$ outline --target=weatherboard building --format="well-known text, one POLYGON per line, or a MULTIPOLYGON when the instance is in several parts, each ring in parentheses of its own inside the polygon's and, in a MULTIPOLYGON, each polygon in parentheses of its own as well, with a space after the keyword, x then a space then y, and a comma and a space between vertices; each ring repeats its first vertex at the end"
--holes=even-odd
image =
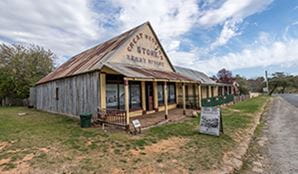
POLYGON ((202 98, 207 98, 232 93, 232 86, 216 83, 203 73, 194 70, 178 67, 174 67, 162 46, 149 22, 145 23, 107 41, 85 51, 73 57, 49 74, 37 82, 34 88, 31 89, 30 96, 31 105, 40 110, 68 115, 77 117, 80 113, 91 112, 96 119, 100 114, 111 115, 120 115, 124 117, 121 124, 129 125, 131 117, 157 112, 164 112, 166 119, 168 115, 168 110, 176 108, 183 108, 183 112, 185 113, 186 108, 200 108, 202 98))

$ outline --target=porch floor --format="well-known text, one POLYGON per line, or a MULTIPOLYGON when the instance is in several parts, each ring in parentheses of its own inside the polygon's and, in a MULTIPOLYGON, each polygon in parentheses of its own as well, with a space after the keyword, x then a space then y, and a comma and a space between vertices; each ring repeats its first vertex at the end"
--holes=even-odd
MULTIPOLYGON (((131 121, 137 119, 139 120, 141 124, 141 128, 147 128, 155 125, 164 123, 165 122, 173 122, 181 120, 187 117, 187 116, 191 116, 193 111, 195 110, 191 109, 186 109, 186 115, 183 115, 183 109, 177 108, 175 109, 169 110, 168 114, 168 118, 166 121, 165 116, 165 112, 163 111, 158 112, 150 114, 143 115, 141 116, 131 117, 130 119, 131 121)), ((133 126, 131 123, 130 127, 132 128, 133 126)))

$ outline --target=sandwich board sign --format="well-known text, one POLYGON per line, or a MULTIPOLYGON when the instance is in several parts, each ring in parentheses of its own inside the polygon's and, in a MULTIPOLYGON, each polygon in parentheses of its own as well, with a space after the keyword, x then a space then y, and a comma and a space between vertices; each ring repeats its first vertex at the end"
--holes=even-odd
POLYGON ((139 120, 137 119, 133 120, 132 119, 132 123, 134 128, 134 133, 133 131, 134 134, 141 133, 141 124, 139 120))
POLYGON ((132 121, 134 127, 137 128, 141 127, 141 124, 139 120, 137 119, 136 119, 132 121))
POLYGON ((202 107, 201 113, 200 126, 200 133, 212 135, 219 136, 221 132, 222 133, 223 133, 223 129, 222 118, 221 112, 219 107, 202 107))

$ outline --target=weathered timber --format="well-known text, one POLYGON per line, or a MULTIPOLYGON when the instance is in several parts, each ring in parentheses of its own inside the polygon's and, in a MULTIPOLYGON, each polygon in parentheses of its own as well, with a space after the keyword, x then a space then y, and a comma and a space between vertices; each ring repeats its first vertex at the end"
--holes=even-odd
POLYGON ((42 110, 69 115, 77 116, 82 113, 86 112, 90 112, 94 115, 96 115, 97 109, 99 105, 99 72, 92 72, 90 73, 82 74, 80 75, 48 82, 49 83, 40 84, 35 87, 36 108, 42 110), (57 89, 58 87, 58 94, 56 93, 57 89))

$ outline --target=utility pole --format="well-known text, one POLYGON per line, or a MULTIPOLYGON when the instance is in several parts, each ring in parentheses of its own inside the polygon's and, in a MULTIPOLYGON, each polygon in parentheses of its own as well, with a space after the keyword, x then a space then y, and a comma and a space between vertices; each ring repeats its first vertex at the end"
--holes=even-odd
POLYGON ((265 78, 266 82, 267 94, 269 94, 269 89, 268 76, 267 70, 265 70, 265 78))

